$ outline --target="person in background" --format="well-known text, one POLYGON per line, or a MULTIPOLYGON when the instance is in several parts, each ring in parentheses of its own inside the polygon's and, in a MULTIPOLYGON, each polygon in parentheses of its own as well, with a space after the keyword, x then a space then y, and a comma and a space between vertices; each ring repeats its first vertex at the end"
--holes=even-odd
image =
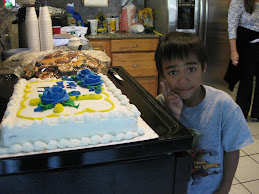
POLYGON ((190 179, 188 186, 187 193, 194 194, 228 193, 231 187, 233 178, 239 161, 239 149, 252 143, 254 143, 246 121, 240 108, 228 94, 220 90, 205 85, 201 85, 203 73, 207 70, 207 54, 206 49, 201 40, 195 34, 179 32, 171 32, 160 39, 155 55, 156 66, 158 71, 164 78, 161 82, 162 93, 157 96, 157 99, 161 105, 173 117, 178 119, 186 127, 192 130, 194 135, 193 146, 191 152, 193 160, 193 166, 190 179))
POLYGON ((240 81, 236 99, 237 103, 241 108, 246 119, 250 109, 252 96, 253 92, 253 79, 255 75, 256 81, 251 113, 251 118, 255 118, 259 119, 259 0, 231 0, 228 13, 228 29, 231 52, 231 59, 234 66, 240 66, 240 71, 241 73, 239 79, 240 81))

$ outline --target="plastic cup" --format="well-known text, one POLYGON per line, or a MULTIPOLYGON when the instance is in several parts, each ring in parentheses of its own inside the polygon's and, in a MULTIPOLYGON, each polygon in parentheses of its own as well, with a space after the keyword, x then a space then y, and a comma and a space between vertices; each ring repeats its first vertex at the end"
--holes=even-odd
POLYGON ((90 22, 91 35, 97 35, 97 29, 98 23, 98 19, 89 19, 88 22, 90 22))
POLYGON ((40 7, 39 18, 40 19, 51 19, 50 16, 49 11, 47 6, 43 6, 45 7, 40 7))
POLYGON ((46 26, 50 26, 48 25, 52 26, 52 21, 50 20, 39 20, 39 25, 46 26))
POLYGON ((52 27, 53 35, 56 34, 60 34, 61 32, 61 26, 54 26, 52 27))
POLYGON ((26 16, 24 17, 30 18, 37 19, 37 17, 36 12, 34 7, 26 7, 26 16))

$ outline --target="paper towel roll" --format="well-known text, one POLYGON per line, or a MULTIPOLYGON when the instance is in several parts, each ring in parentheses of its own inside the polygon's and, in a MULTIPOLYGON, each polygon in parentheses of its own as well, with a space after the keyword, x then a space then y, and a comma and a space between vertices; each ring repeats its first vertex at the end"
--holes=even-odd
POLYGON ((84 0, 84 6, 87 7, 108 7, 108 0, 84 0))

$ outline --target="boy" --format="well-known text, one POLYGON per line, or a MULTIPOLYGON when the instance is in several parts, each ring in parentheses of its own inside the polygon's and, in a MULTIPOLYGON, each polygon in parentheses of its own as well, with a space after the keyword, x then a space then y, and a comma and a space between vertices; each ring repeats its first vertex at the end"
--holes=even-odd
POLYGON ((209 86, 201 85, 203 73, 207 70, 207 55, 205 47, 196 35, 187 33, 176 32, 172 32, 161 38, 156 51, 155 58, 158 71, 164 79, 161 83, 162 94, 158 95, 157 99, 172 115, 188 128, 195 129, 195 134, 199 134, 194 139, 192 151, 193 161, 193 168, 190 180, 188 186, 187 193, 194 194, 209 193, 229 193, 238 163, 239 157, 239 149, 249 144, 254 143, 245 119, 240 108, 227 93, 209 86))

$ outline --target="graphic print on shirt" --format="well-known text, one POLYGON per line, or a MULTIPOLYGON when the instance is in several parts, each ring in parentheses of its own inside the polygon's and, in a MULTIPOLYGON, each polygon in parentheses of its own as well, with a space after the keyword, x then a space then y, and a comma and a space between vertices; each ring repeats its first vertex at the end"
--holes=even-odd
POLYGON ((195 182, 196 178, 200 177, 204 177, 208 176, 212 174, 218 174, 217 168, 220 168, 220 164, 218 163, 212 163, 207 161, 210 157, 214 158, 216 154, 211 151, 204 149, 201 148, 195 149, 195 145, 199 144, 200 135, 201 135, 200 131, 192 128, 189 128, 190 131, 191 129, 193 136, 193 148, 191 153, 193 161, 192 167, 191 176, 193 180, 193 184, 195 182))
POLYGON ((208 161, 201 159, 205 157, 203 156, 210 157, 214 155, 212 152, 211 152, 204 149, 200 149, 196 151, 194 151, 192 152, 193 164, 191 175, 191 176, 194 182, 198 177, 204 177, 208 176, 212 174, 218 174, 217 170, 215 169, 220 168, 220 164, 218 163, 209 163, 208 161))

